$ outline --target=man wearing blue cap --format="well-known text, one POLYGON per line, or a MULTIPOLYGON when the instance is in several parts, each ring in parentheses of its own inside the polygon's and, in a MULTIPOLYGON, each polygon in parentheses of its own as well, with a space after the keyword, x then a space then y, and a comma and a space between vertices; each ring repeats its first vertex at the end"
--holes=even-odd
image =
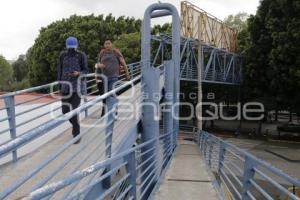
MULTIPOLYGON (((59 76, 57 77, 58 81, 61 81, 60 86, 60 90, 62 97, 62 110, 63 114, 67 113, 76 108, 80 105, 81 101, 81 95, 86 94, 86 85, 85 80, 81 76, 88 73, 87 57, 85 53, 77 50, 78 46, 78 42, 77 38, 73 37, 68 37, 66 41, 66 46, 67 50, 62 52, 61 53, 59 58, 57 71, 59 76)), ((74 138, 80 134, 80 126, 79 122, 78 115, 75 115, 69 120, 73 127, 72 132, 74 138)), ((74 143, 77 144, 80 142, 80 138, 74 143)))

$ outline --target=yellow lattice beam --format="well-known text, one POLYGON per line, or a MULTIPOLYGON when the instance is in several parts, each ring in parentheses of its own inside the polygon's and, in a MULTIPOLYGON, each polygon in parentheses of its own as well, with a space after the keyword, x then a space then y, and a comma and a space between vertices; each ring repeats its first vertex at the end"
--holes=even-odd
POLYGON ((220 48, 225 49, 230 52, 236 52, 237 48, 237 37, 238 33, 237 29, 235 29, 227 25, 221 20, 206 12, 200 8, 184 0, 181 4, 181 32, 183 36, 200 40, 210 45, 220 48))

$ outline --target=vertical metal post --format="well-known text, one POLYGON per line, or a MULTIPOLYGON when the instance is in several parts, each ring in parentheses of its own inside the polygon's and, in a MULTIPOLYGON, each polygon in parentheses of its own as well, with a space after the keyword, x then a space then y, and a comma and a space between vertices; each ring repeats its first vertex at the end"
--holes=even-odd
MULTIPOLYGON (((88 117, 88 108, 86 108, 85 111, 85 117, 88 117)), ((87 101, 88 101, 86 95, 83 99, 85 104, 87 101)))
POLYGON ((255 165, 255 161, 251 158, 247 156, 245 158, 244 170, 243 179, 243 185, 242 200, 246 200, 250 199, 250 198, 247 193, 248 192, 250 191, 251 187, 250 179, 252 179, 253 178, 255 173, 254 169, 255 165))
POLYGON ((203 99, 202 90, 202 72, 203 64, 202 59, 203 61, 202 52, 202 46, 200 42, 199 41, 198 52, 198 64, 197 68, 198 78, 198 99, 197 112, 196 110, 197 116, 197 126, 198 130, 202 130, 203 126, 202 119, 202 97, 203 99))
POLYGON ((202 133, 201 148, 201 151, 203 155, 204 144, 206 133, 203 131, 201 131, 202 133))
MULTIPOLYGON (((107 102, 107 112, 106 123, 107 123, 105 132, 106 138, 105 145, 106 151, 106 158, 110 158, 112 154, 112 144, 113 132, 115 116, 114 117, 116 105, 112 97, 107 97, 106 104, 107 102), (107 98, 111 98, 110 100, 107 98)), ((105 188, 109 188, 111 185, 111 177, 109 177, 104 180, 103 181, 103 185, 105 188)), ((105 172, 103 173, 110 171, 111 167, 112 166, 108 166, 105 170, 105 172)))
POLYGON ((129 64, 131 65, 128 65, 129 71, 129 75, 130 73, 131 78, 135 78, 133 76, 134 72, 133 74, 133 65, 129 64))
MULTIPOLYGON (((164 61, 165 71, 165 106, 163 115, 164 117, 164 134, 169 134, 171 135, 167 137, 170 138, 170 143, 172 151, 174 147, 174 140, 173 142, 174 136, 173 138, 173 133, 171 134, 169 133, 173 132, 173 111, 172 107, 174 103, 173 95, 174 91, 174 83, 173 85, 174 79, 174 62, 171 60, 167 61, 164 61)), ((168 146, 168 144, 165 145, 168 146)))
MULTIPOLYGON (((142 135, 142 140, 146 142, 155 138, 159 137, 159 122, 157 118, 158 114, 158 102, 153 95, 159 92, 160 72, 159 70, 151 66, 151 24, 150 22, 152 17, 158 17, 163 16, 172 15, 172 59, 174 63, 174 91, 173 95, 175 106, 176 104, 175 113, 174 111, 175 116, 179 116, 179 105, 176 105, 179 101, 180 79, 179 80, 180 68, 179 70, 180 62, 180 20, 178 12, 175 6, 171 4, 167 3, 157 3, 149 6, 146 10, 144 16, 142 27, 142 36, 141 40, 142 46, 142 53, 141 57, 142 65, 142 82, 145 86, 144 87, 144 96, 145 96, 143 104, 143 125, 144 131, 142 135)), ((176 136, 177 136, 179 129, 179 123, 178 119, 174 119, 173 123, 176 136)), ((150 192, 152 188, 150 187, 142 199, 147 199, 150 192)), ((142 157, 143 160, 147 159, 151 156, 151 152, 142 157)), ((142 178, 144 181, 148 174, 146 173, 142 178)), ((159 160, 158 156, 154 156, 153 160, 154 159, 159 160)), ((145 148, 141 151, 145 151, 152 146, 145 148)), ((154 165, 152 170, 156 170, 156 165, 154 165)), ((158 145, 158 143, 154 143, 153 145, 158 145)))
POLYGON ((214 141, 211 139, 210 143, 209 152, 209 159, 208 157, 209 161, 209 167, 211 168, 212 167, 211 163, 212 157, 212 153, 214 141))
POLYGON ((202 149, 203 139, 204 134, 202 130, 197 130, 199 134, 199 143, 200 149, 202 149))
POLYGON ((223 162, 225 158, 225 152, 226 154, 225 149, 225 143, 222 141, 220 141, 219 154, 218 170, 219 174, 221 173, 220 170, 221 170, 223 166, 223 162))
POLYGON ((132 187, 130 191, 129 192, 130 196, 132 196, 134 200, 136 200, 136 176, 137 178, 136 171, 136 161, 135 152, 133 151, 128 155, 126 159, 128 163, 126 166, 127 172, 130 174, 129 179, 129 183, 132 187))
POLYGON ((206 150, 209 138, 209 135, 207 134, 206 133, 205 138, 203 142, 204 142, 204 146, 203 150, 204 158, 206 158, 206 150))
POLYGON ((161 41, 162 46, 161 55, 161 63, 163 63, 164 59, 164 45, 165 47, 164 41, 161 41))
MULTIPOLYGON (((15 100, 14 96, 8 96, 4 98, 4 100, 6 108, 9 124, 10 132, 11 139, 15 139, 16 137, 16 123, 15 106, 15 100)), ((12 157, 14 162, 18 161, 17 160, 17 150, 13 150, 15 151, 12 151, 12 157)))
POLYGON ((202 38, 202 20, 202 16, 201 14, 198 18, 198 25, 199 23, 198 30, 198 36, 199 40, 198 49, 198 63, 197 67, 198 79, 198 105, 200 104, 201 106, 197 107, 198 108, 196 112, 197 114, 197 124, 198 130, 202 130, 203 126, 202 116, 202 99, 203 99, 202 92, 202 79, 203 61, 203 55, 202 51, 203 51, 201 42, 200 38, 202 38))

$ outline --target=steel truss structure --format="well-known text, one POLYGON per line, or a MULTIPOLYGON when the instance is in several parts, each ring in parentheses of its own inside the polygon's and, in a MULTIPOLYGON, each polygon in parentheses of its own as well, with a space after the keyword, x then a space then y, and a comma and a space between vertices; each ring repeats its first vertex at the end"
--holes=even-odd
MULTIPOLYGON (((198 64, 198 48, 201 44, 202 72, 202 82, 209 83, 221 84, 240 85, 242 81, 242 58, 237 54, 228 52, 228 51, 208 45, 205 43, 194 39, 182 37, 181 40, 181 47, 180 70, 180 80, 198 82, 198 72, 197 68, 198 64)), ((152 36, 152 39, 160 42, 158 49, 154 57, 153 63, 156 63, 159 58, 165 57, 169 54, 170 46, 172 39, 171 35, 162 35, 158 36, 152 36)))
POLYGON ((230 52, 236 52, 237 46, 237 40, 238 30, 228 26, 224 22, 210 14, 198 7, 184 0, 181 4, 181 33, 184 37, 197 39, 211 46, 224 49, 230 52))

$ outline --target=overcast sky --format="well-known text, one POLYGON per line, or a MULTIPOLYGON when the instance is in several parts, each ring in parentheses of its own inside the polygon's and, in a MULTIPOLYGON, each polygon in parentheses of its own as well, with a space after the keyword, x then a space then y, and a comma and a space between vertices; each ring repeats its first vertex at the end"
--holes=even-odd
MULTIPOLYGON (((0 53, 8 59, 16 59, 18 55, 26 53, 28 48, 33 45, 35 39, 38 35, 40 28, 46 26, 52 22, 69 16, 73 14, 81 15, 98 14, 107 14, 111 13, 115 16, 120 16, 122 15, 142 18, 145 8, 152 3, 159 2, 156 0, 6 0, 1 3, 0 12, 0 53)), ((235 14, 239 12, 246 12, 254 15, 259 4, 259 0, 191 0, 191 2, 222 20, 229 14, 235 14)), ((161 2, 168 2, 174 4, 180 11, 180 0, 161 0, 161 2)))

